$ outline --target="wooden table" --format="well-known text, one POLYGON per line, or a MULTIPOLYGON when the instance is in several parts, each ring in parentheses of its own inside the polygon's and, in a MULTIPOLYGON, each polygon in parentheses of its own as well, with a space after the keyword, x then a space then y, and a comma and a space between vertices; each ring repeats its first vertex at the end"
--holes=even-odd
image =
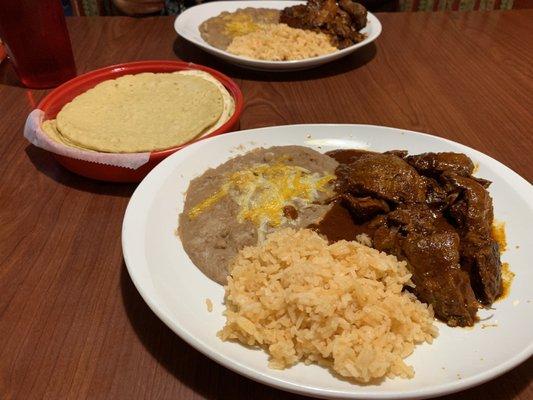
MULTIPOLYGON (((256 399, 301 399, 240 377, 211 361, 180 340, 148 309, 131 282, 122 259, 120 239, 122 215, 135 186, 101 183, 78 177, 61 168, 47 153, 29 145, 21 136, 25 118, 45 92, 20 88, 11 69, 3 63, 0 72, 0 399, 256 399)), ((379 124, 428 132, 469 145, 498 159, 531 181, 533 177, 532 104, 533 83, 530 67, 533 63, 533 43, 530 39, 533 11, 513 11, 509 12, 380 14, 385 31, 376 43, 336 63, 312 71, 282 74, 248 72, 223 64, 175 37, 171 18, 132 19, 115 17, 69 19, 69 24, 79 73, 114 63, 146 59, 184 59, 214 67, 234 78, 241 87, 247 104, 241 119, 241 129, 280 124, 324 122, 379 124)), ((533 399, 532 359, 496 380, 447 399, 533 399)))

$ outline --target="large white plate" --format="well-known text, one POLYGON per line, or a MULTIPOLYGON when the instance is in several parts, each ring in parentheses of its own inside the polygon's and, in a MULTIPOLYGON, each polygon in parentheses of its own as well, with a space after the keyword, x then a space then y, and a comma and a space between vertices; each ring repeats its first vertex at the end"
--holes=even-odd
POLYGON ((218 1, 210 2, 189 8, 177 17, 174 24, 174 28, 181 37, 210 53, 228 62, 252 69, 283 71, 309 69, 343 57, 372 42, 380 35, 382 27, 378 19, 372 14, 368 12, 367 25, 361 32, 366 33, 367 37, 361 42, 354 45, 327 55, 302 60, 288 61, 269 61, 255 60, 235 55, 216 48, 204 41, 200 34, 199 28, 200 24, 209 18, 219 15, 223 11, 233 12, 238 9, 247 7, 281 9, 291 6, 306 3, 301 1, 271 1, 250 0, 246 1, 218 1))
POLYGON ((476 385, 500 375, 530 357, 533 352, 533 307, 531 285, 533 278, 532 210, 533 190, 529 183, 501 163, 475 150, 447 140, 428 135, 391 128, 361 125, 294 125, 258 129, 227 134, 195 143, 167 158, 144 179, 132 196, 124 217, 122 240, 124 256, 130 276, 147 304, 173 331, 191 345, 217 362, 247 377, 285 390, 319 397, 375 399, 406 398, 424 398, 457 391, 476 385), (220 341, 215 334, 224 324, 223 288, 206 277, 191 262, 174 233, 189 180, 251 147, 291 144, 309 146, 322 151, 344 147, 377 150, 406 149, 413 153, 432 151, 451 151, 467 153, 480 167, 476 175, 493 181, 490 191, 494 199, 495 215, 498 220, 505 221, 509 246, 503 257, 516 275, 509 297, 494 304, 494 309, 480 311, 482 319, 493 315, 486 323, 498 325, 490 328, 479 323, 470 329, 454 328, 438 323, 440 334, 433 345, 421 345, 406 361, 415 367, 416 377, 410 380, 387 380, 379 385, 360 386, 336 379, 326 370, 317 366, 298 365, 283 372, 267 368, 267 357, 264 352, 220 341), (207 312, 205 301, 208 297, 214 302, 214 311, 207 312))

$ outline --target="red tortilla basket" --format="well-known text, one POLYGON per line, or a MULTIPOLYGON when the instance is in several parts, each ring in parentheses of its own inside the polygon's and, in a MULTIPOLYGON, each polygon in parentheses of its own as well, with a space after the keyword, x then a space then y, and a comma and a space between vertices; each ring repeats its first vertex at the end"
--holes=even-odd
POLYGON ((196 141, 222 134, 234 130, 237 126, 243 107, 243 96, 238 86, 232 79, 217 71, 201 65, 178 61, 141 61, 114 65, 86 73, 78 76, 56 88, 40 101, 38 108, 44 112, 44 120, 55 118, 57 113, 61 110, 63 106, 79 95, 103 81, 117 78, 124 75, 146 72, 152 72, 157 73, 196 69, 208 72, 222 83, 233 97, 235 102, 235 112, 227 122, 218 129, 206 135, 176 147, 150 153, 149 161, 137 169, 133 169, 80 160, 56 154, 54 155, 58 162, 70 171, 83 176, 99 180, 117 182, 139 182, 153 168, 165 158, 182 148, 196 141))

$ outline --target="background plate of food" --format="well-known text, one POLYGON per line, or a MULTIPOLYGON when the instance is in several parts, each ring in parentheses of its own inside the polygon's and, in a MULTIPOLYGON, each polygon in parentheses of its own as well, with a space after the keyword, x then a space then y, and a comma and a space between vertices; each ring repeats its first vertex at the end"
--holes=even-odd
POLYGON ((430 135, 384 127, 361 125, 292 125, 249 130, 200 141, 167 158, 146 177, 133 194, 124 217, 122 236, 124 257, 131 278, 146 302, 164 323, 188 343, 217 362, 251 379, 293 392, 326 398, 425 398, 459 391, 496 377, 527 359, 533 352, 533 305, 529 285, 533 278, 530 228, 533 218, 531 185, 503 164, 471 148, 430 135))
POLYGON ((294 1, 228 1, 210 2, 193 7, 180 14, 175 21, 174 27, 180 36, 208 52, 228 62, 252 69, 285 71, 312 68, 343 57, 372 42, 380 35, 382 29, 379 20, 361 5, 350 0, 334 1, 312 0, 308 2, 294 1))

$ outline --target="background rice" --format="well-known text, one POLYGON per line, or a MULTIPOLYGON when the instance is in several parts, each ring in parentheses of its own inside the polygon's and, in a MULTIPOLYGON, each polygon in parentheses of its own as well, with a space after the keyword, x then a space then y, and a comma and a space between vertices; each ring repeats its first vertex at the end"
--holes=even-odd
POLYGON ((263 348, 271 355, 269 367, 283 369, 301 361, 323 365, 343 376, 364 383, 376 378, 400 376, 405 378, 414 376, 413 368, 404 363, 403 358, 411 354, 416 344, 426 341, 430 343, 437 333, 431 308, 417 300, 413 294, 403 291, 404 285, 411 285, 410 276, 404 262, 356 242, 343 241, 330 245, 314 231, 285 229, 272 234, 260 245, 243 249, 231 265, 226 290, 226 324, 218 334, 222 340, 236 340, 244 344, 263 348))
POLYGON ((285 24, 259 24, 260 28, 253 32, 240 36, 234 38, 226 50, 231 53, 249 58, 262 60, 281 61, 305 59, 331 53, 339 50, 331 45, 329 37, 323 33, 293 28, 285 24))

